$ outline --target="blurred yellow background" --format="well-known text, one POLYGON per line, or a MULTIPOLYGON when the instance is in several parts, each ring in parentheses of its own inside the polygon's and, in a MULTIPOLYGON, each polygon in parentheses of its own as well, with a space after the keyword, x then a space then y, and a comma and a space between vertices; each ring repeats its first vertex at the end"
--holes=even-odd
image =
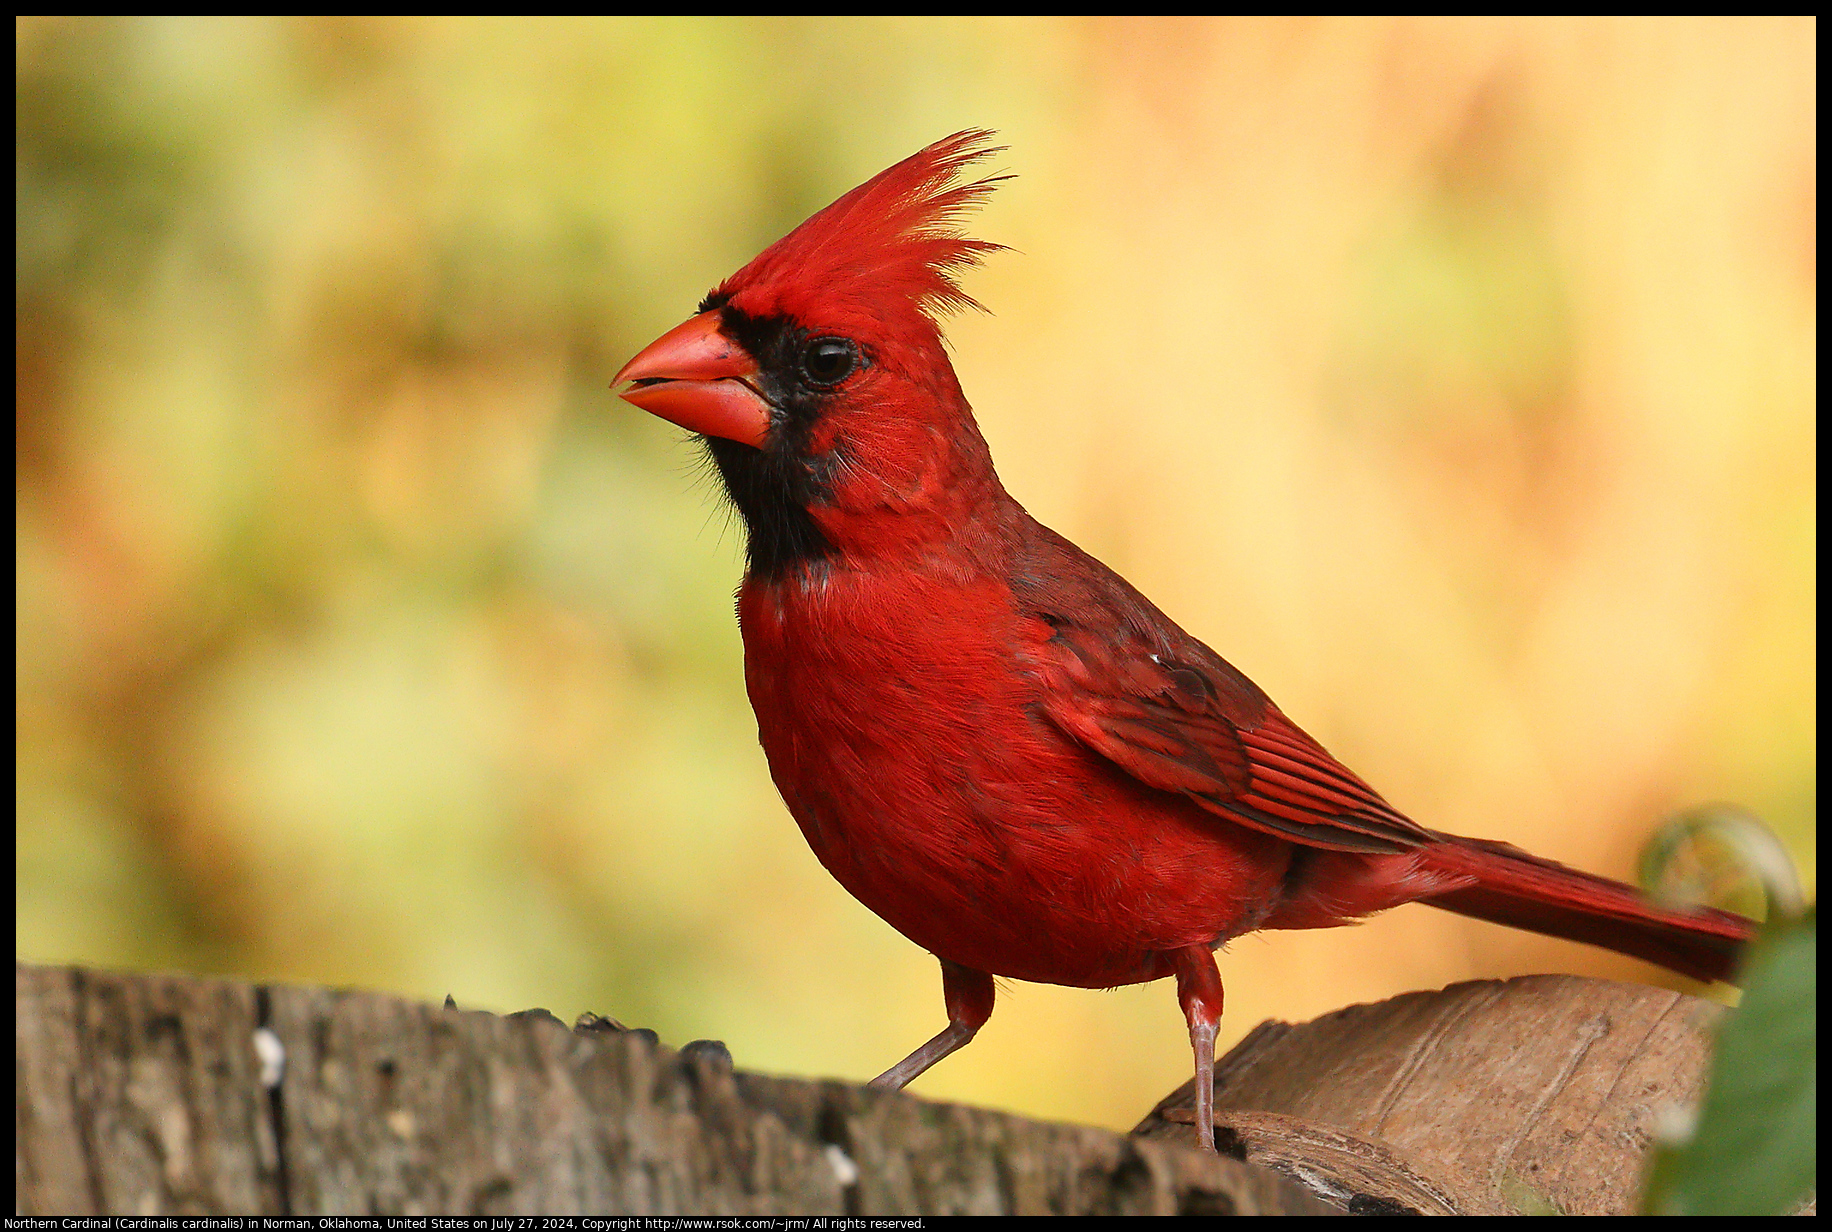
MULTIPOLYGON (((816 863, 772 790, 745 699, 732 602, 742 544, 681 432, 612 398, 610 374, 754 252, 848 187, 938 137, 973 125, 998 129, 1014 173, 972 230, 1009 246, 966 284, 996 315, 951 322, 959 369, 1011 491, 1038 516, 1117 568, 1417 820, 1626 877, 1641 839, 1672 809, 1721 798, 1756 809, 1814 876, 1815 25, 1810 19, 738 20, 22 19, 17 26, 17 887, 21 958, 370 987, 481 1008, 603 1012, 682 1041, 722 1037, 744 1068, 867 1079, 943 1025, 936 964, 847 897, 816 863)), ((1190 1070, 1177 998, 1168 982, 1105 994, 1014 984, 977 1042, 916 1084, 918 1093, 1127 1128, 1190 1070)), ((1411 906, 1354 929, 1247 937, 1224 954, 1224 1047, 1255 1024, 1466 978, 1555 969, 1663 980, 1632 961, 1411 906)))

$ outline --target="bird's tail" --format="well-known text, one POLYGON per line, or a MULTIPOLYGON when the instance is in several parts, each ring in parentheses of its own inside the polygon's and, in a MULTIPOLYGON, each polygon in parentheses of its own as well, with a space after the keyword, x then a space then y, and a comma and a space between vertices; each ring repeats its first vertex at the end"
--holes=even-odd
POLYGON ((1538 858, 1508 844, 1446 835, 1445 841, 1428 849, 1427 862, 1437 870, 1476 877, 1477 884, 1419 901, 1464 915, 1628 954, 1701 980, 1731 979, 1744 947, 1757 930, 1754 921, 1712 908, 1676 909, 1659 906, 1633 887, 1538 858))

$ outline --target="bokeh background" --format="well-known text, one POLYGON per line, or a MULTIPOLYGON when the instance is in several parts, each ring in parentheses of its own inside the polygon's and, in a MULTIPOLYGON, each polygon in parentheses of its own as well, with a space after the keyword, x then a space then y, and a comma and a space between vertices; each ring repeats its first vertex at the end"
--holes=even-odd
MULTIPOLYGON (((1750 806, 1786 839, 1811 884, 1814 863, 1815 27, 1810 19, 1448 20, 47 20, 16 25, 17 929, 21 958, 368 987, 498 1010, 601 1011, 681 1041, 722 1037, 745 1068, 867 1079, 943 1024, 935 963, 847 897, 813 860, 771 788, 744 696, 732 600, 742 544, 681 432, 612 398, 610 374, 760 247, 848 187, 935 138, 972 125, 999 129, 1014 173, 973 229, 1011 247, 967 281, 995 314, 952 322, 959 369, 1011 490, 1042 519, 1114 565, 1418 820, 1627 877, 1642 838, 1675 808, 1720 799, 1750 806)), ((1170 985, 1103 993, 1014 984, 979 1041, 917 1084, 925 1094, 1126 1128, 1188 1073, 1187 1042, 1170 985)), ((1352 929, 1246 937, 1224 955, 1227 1045, 1253 1025, 1470 977, 1555 969, 1664 981, 1651 967, 1414 907, 1352 929)))

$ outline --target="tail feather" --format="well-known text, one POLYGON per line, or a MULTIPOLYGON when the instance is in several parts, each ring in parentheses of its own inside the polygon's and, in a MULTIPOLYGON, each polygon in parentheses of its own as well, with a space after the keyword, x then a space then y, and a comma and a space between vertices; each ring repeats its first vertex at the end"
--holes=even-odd
POLYGON ((1434 869, 1477 877, 1477 884, 1419 901, 1467 916, 1597 946, 1639 958, 1701 980, 1730 980, 1757 925, 1743 917, 1711 908, 1675 909, 1659 906, 1631 886, 1541 859, 1504 843, 1446 836, 1446 841, 1429 849, 1428 861, 1434 869))

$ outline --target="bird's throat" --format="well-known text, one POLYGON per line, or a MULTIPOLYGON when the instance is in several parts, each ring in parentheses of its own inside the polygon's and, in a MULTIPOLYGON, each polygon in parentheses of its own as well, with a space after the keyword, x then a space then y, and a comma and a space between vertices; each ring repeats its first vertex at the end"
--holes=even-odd
POLYGON ((725 492, 745 523, 748 574, 771 581, 838 552, 809 511, 809 503, 822 498, 826 491, 818 476, 799 460, 714 437, 702 439, 722 479, 725 492))

